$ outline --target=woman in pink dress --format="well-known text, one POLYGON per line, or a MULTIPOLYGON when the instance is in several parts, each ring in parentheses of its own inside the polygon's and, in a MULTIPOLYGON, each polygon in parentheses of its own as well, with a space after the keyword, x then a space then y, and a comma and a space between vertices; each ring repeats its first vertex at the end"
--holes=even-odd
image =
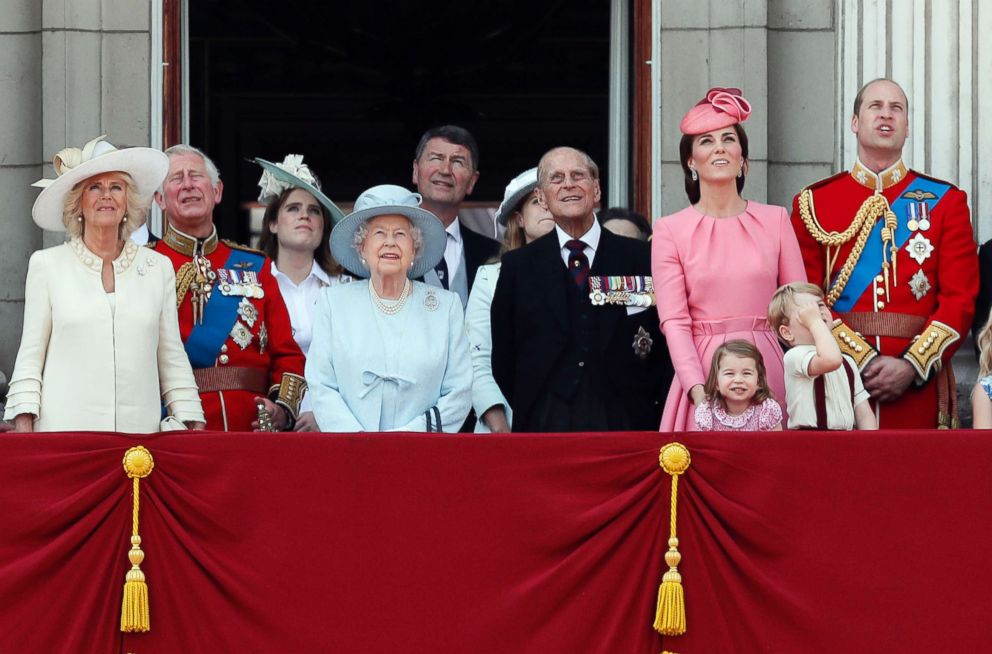
POLYGON ((741 195, 748 167, 748 140, 740 124, 748 118, 751 108, 738 89, 714 88, 682 118, 680 155, 690 207, 655 221, 652 243, 652 268, 660 320, 676 373, 663 413, 661 431, 695 430, 694 407, 704 400, 704 386, 714 350, 728 340, 745 339, 755 343, 764 358, 770 387, 775 398, 784 404, 783 352, 767 320, 767 306, 775 290, 784 283, 807 280, 798 244, 785 208, 744 200, 741 195))

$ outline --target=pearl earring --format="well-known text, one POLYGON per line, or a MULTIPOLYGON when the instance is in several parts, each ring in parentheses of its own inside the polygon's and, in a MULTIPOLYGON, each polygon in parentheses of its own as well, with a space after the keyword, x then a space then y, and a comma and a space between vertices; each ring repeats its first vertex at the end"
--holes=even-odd
POLYGON ((122 223, 127 223, 127 218, 128 220, 127 214, 124 214, 122 221, 122 223))
POLYGON ((742 178, 744 174, 743 171, 743 165, 739 170, 737 177, 740 178, 742 178))

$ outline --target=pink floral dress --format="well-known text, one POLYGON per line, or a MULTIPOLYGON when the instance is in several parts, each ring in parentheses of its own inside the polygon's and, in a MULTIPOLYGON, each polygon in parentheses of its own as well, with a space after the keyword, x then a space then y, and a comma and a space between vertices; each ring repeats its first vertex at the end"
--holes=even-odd
POLYGON ((783 416, 780 405, 771 397, 759 404, 753 404, 741 414, 732 417, 719 405, 705 401, 695 408, 694 417, 697 428, 701 431, 767 431, 772 430, 780 426, 783 416))

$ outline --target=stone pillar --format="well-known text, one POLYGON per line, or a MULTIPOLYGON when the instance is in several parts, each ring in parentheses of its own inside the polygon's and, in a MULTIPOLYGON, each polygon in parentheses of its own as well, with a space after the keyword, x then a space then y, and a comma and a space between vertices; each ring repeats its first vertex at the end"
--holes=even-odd
POLYGON ((4 73, 0 78, 0 116, 4 117, 0 132, 0 195, 3 201, 2 230, 0 234, 0 352, 0 371, 9 377, 19 344, 23 311, 24 285, 28 259, 33 251, 41 246, 41 233, 31 221, 30 212, 35 194, 29 190, 29 185, 41 176, 42 103, 41 64, 42 51, 41 10, 36 0, 5 0, 1 3, 4 25, 0 38, 0 68, 4 73))

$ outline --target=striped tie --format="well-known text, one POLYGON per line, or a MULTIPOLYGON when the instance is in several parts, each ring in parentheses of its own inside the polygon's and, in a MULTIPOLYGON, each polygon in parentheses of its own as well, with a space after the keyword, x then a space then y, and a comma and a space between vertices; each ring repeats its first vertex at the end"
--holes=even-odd
POLYGON ((584 251, 587 246, 582 240, 573 239, 566 242, 565 246, 570 252, 567 265, 575 283, 580 292, 584 292, 588 289, 589 263, 584 251))

